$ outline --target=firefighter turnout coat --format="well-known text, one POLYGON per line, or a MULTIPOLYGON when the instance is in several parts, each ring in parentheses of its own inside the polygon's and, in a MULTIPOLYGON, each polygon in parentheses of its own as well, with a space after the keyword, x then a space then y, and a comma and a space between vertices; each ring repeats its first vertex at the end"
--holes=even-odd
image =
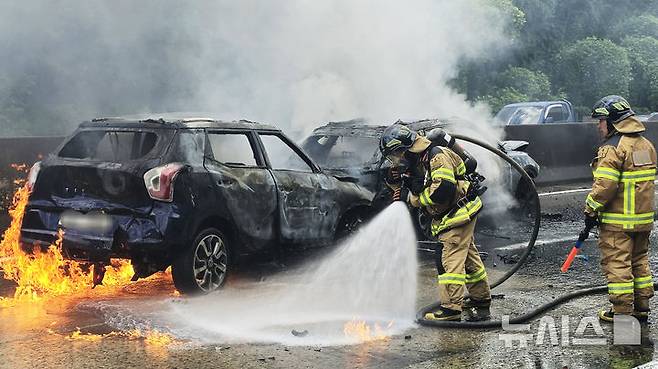
POLYGON ((471 298, 486 304, 490 303, 491 297, 486 270, 474 241, 474 232, 477 214, 483 207, 481 199, 477 197, 470 201, 464 199, 471 183, 463 178, 466 170, 463 160, 453 151, 445 147, 431 146, 431 142, 421 135, 409 151, 421 154, 420 164, 424 167, 425 185, 421 193, 410 198, 411 206, 424 207, 432 216, 431 232, 433 236, 437 237, 442 247, 437 249, 437 260, 440 251, 440 263, 437 263, 438 270, 439 298, 442 307, 457 311, 462 310, 465 288, 469 291, 471 298))
POLYGON ((649 231, 653 228, 654 210, 654 200, 656 169, 656 152, 652 143, 640 134, 644 130, 644 126, 633 116, 615 125, 620 133, 612 135, 599 149, 597 156, 592 163, 594 181, 592 189, 587 197, 585 212, 591 215, 598 215, 601 224, 600 229, 631 232, 649 231))
POLYGON ((594 181, 592 190, 587 197, 585 212, 590 216, 598 216, 600 224, 599 245, 601 253, 601 265, 608 281, 609 299, 613 306, 613 312, 621 314, 647 313, 649 309, 649 300, 654 294, 653 281, 648 259, 649 237, 654 221, 654 182, 656 174, 656 152, 652 143, 640 134, 645 127, 633 116, 613 125, 617 131, 599 148, 597 156, 592 163, 594 181))
POLYGON ((409 151, 421 154, 420 165, 423 165, 426 174, 425 187, 421 193, 416 196, 412 196, 410 200, 411 205, 415 207, 424 207, 433 218, 431 233, 435 236, 447 230, 470 222, 482 208, 483 204, 479 196, 471 201, 462 201, 468 190, 471 183, 463 179, 466 169, 463 160, 453 151, 446 147, 430 146, 432 142, 420 135, 416 142, 409 151))

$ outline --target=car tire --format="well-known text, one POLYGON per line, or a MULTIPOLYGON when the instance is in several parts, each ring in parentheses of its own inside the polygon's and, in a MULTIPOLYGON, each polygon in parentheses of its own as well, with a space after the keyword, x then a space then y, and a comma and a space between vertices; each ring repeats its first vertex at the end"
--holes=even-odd
POLYGON ((533 190, 532 191, 533 187, 530 183, 529 185, 522 177, 517 184, 517 188, 514 195, 517 202, 517 214, 524 218, 532 217, 534 215, 534 211, 536 204, 537 199, 533 190))
POLYGON ((366 211, 355 210, 349 212, 342 217, 336 229, 335 235, 334 237, 335 241, 340 241, 345 239, 356 233, 360 227, 368 221, 368 217, 366 211))
POLYGON ((213 292, 221 288, 224 284, 230 269, 230 250, 227 237, 219 230, 215 228, 207 228, 200 232, 189 247, 176 258, 172 264, 172 274, 174 285, 179 292, 185 294, 205 294, 213 292))
POLYGON ((419 208, 411 208, 410 211, 412 215, 412 219, 416 230, 416 236, 419 241, 435 241, 436 239, 431 233, 431 228, 432 218, 429 213, 419 208))

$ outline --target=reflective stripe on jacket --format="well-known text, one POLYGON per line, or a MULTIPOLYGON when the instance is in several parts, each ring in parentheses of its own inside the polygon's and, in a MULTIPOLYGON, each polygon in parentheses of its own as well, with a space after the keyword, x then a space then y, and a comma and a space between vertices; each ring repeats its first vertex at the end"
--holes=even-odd
POLYGON ((440 221, 435 219, 432 222, 431 230, 433 237, 444 231, 467 223, 471 221, 483 207, 482 201, 478 196, 474 200, 469 202, 455 211, 444 216, 440 221))
POLYGON ((445 147, 427 147, 419 163, 426 174, 425 179, 425 187, 417 197, 413 196, 410 200, 411 205, 415 207, 423 207, 433 218, 431 228, 432 234, 435 236, 442 232, 467 223, 472 220, 482 208, 482 202, 479 197, 467 203, 463 203, 460 201, 466 194, 470 185, 468 181, 463 179, 466 169, 464 162, 455 152, 445 147))
POLYGON ((599 148, 597 156, 592 163, 594 181, 591 192, 587 195, 585 213, 598 213, 602 228, 623 231, 651 231, 654 218, 654 198, 656 170, 656 150, 651 142, 638 133, 611 137, 599 148))
MULTIPOLYGON (((425 208, 429 214, 435 217, 444 215, 449 211, 453 209, 458 200, 465 195, 469 184, 467 181, 460 179, 465 173, 465 166, 461 158, 451 150, 445 147, 435 148, 436 154, 429 158, 419 161, 423 171, 426 172, 425 179, 425 187, 422 192, 418 195, 418 200, 411 202, 413 206, 425 208), (452 190, 446 190, 446 188, 452 188, 452 190)), ((430 155, 432 148, 428 148, 425 155, 430 155)))

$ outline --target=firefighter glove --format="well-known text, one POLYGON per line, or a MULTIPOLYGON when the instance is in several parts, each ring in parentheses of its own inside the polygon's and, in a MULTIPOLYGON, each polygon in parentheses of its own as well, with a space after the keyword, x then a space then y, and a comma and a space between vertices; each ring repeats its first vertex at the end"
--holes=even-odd
POLYGON ((410 193, 409 195, 408 202, 412 207, 416 207, 417 208, 421 206, 420 202, 419 197, 415 195, 410 193))
POLYGON ((591 215, 590 214, 586 214, 585 217, 585 224, 586 228, 591 229, 599 225, 599 222, 597 217, 595 214, 591 215))
POLYGON ((409 183, 410 192, 417 196, 419 194, 424 190, 425 186, 425 179, 419 176, 415 176, 410 178, 409 183))

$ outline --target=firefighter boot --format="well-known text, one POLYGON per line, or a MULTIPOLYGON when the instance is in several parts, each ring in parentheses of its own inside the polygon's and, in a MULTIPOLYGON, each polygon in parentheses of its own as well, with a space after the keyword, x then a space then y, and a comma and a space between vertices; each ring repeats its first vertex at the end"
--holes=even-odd
POLYGON ((634 303, 634 310, 632 315, 640 322, 647 322, 650 310, 649 302, 648 299, 637 299, 634 303))
POLYGON ((613 308, 609 308, 608 310, 604 309, 603 309, 598 312, 598 316, 601 321, 608 322, 613 322, 614 320, 614 316, 617 315, 629 315, 631 314, 620 313, 616 313, 613 308))
POLYGON ((491 299, 483 300, 479 300, 469 297, 464 301, 463 306, 464 311, 467 315, 466 321, 480 321, 489 320, 491 316, 490 311, 491 299))
POLYGON ((428 320, 437 321, 461 321, 461 311, 457 310, 454 310, 442 307, 439 307, 439 309, 433 312, 427 313, 425 314, 424 319, 428 320))
POLYGON ((613 322, 614 316, 614 312, 612 308, 611 308, 607 310, 605 309, 603 309, 598 312, 598 316, 601 321, 608 322, 613 322))

